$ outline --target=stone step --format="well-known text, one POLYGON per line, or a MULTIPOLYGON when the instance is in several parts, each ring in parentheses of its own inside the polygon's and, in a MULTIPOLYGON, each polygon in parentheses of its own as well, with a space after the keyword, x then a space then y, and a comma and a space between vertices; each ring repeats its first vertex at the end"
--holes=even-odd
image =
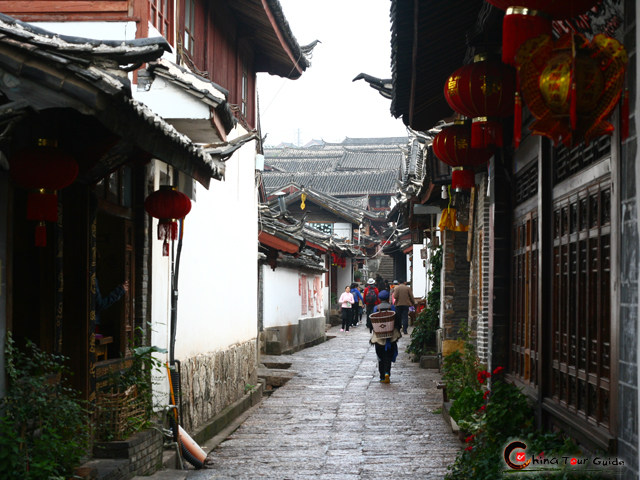
POLYGON ((285 369, 263 368, 261 367, 257 369, 257 376, 265 381, 267 386, 274 388, 281 387, 298 373, 295 371, 285 369))
POLYGON ((260 355, 260 363, 267 368, 272 369, 288 369, 291 367, 292 363, 283 358, 279 356, 267 355, 260 355))

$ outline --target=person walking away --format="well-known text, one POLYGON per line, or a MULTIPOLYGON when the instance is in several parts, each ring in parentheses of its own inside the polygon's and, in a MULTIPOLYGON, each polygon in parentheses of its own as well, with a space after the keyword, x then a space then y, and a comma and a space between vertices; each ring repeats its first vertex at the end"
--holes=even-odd
MULTIPOLYGON (((375 346, 381 383, 390 383, 390 379, 391 365, 397 360, 398 352, 397 341, 403 336, 400 332, 399 322, 396 321, 391 338, 380 338, 374 331, 369 342, 375 346)), ((374 307, 374 313, 385 311, 395 311, 395 307, 388 302, 389 298, 389 292, 385 290, 379 293, 380 303, 374 307)))
POLYGON ((407 335, 408 323, 408 319, 409 307, 415 306, 415 300, 411 290, 407 285, 404 279, 402 283, 395 288, 393 295, 395 299, 396 315, 400 317, 403 333, 407 335))
POLYGON ((390 300, 392 305, 395 305, 395 299, 393 296, 393 292, 396 286, 400 285, 399 284, 398 280, 394 280, 392 285, 389 287, 391 288, 390 293, 390 300))
POLYGON ((341 296, 339 302, 341 305, 341 311, 342 325, 341 332, 345 331, 345 325, 347 334, 348 333, 350 324, 352 317, 352 306, 354 302, 353 296, 350 292, 350 286, 347 286, 341 296))
POLYGON ((358 288, 356 283, 351 284, 351 292, 353 296, 354 300, 354 304, 352 308, 352 316, 351 325, 355 327, 358 322, 358 307, 363 298, 358 288))
POLYGON ((378 298, 379 292, 375 285, 375 281, 372 277, 367 282, 367 286, 364 291, 364 302, 366 310, 366 325, 369 329, 371 334, 373 328, 369 318, 375 306, 380 302, 378 298))

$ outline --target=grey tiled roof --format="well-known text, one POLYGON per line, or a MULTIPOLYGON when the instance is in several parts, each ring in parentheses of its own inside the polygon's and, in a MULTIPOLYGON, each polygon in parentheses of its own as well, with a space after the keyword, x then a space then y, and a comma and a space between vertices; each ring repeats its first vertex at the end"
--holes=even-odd
POLYGON ((401 150, 399 148, 392 150, 347 150, 338 164, 338 169, 343 170, 356 170, 367 169, 390 170, 397 171, 403 160, 403 155, 401 150))
POLYGON ((266 190, 270 192, 293 182, 329 195, 350 195, 395 194, 397 190, 397 171, 393 170, 383 171, 371 170, 373 171, 346 171, 324 172, 291 172, 281 173, 271 172, 263 174, 263 180, 266 190))
POLYGON ((393 145, 406 144, 408 140, 408 137, 392 137, 370 138, 352 138, 346 137, 342 144, 346 146, 359 145, 393 145))
MULTIPOLYGON (((341 157, 343 153, 343 148, 336 149, 332 149, 320 147, 313 148, 288 148, 280 149, 276 155, 268 154, 265 156, 268 158, 298 159, 303 158, 314 158, 341 157)), ((265 149, 265 152, 269 152, 270 149, 265 149)))
POLYGON ((338 159, 337 158, 331 159, 317 159, 313 158, 305 159, 296 159, 290 160, 277 158, 279 159, 269 159, 267 164, 277 170, 284 172, 298 172, 302 171, 311 172, 316 172, 333 170, 338 159))

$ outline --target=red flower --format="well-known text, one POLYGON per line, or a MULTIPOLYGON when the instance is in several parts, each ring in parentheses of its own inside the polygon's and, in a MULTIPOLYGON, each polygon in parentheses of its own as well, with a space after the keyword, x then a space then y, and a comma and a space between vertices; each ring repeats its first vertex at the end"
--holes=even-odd
POLYGON ((465 450, 468 451, 472 451, 472 448, 474 448, 470 445, 466 447, 465 450))
POLYGON ((483 396, 484 401, 485 400, 487 400, 487 398, 488 398, 490 394, 490 390, 486 390, 483 396))
POLYGON ((468 443, 470 443, 475 437, 475 435, 470 435, 470 436, 466 438, 465 442, 468 443))
POLYGON ((501 373, 504 369, 504 367, 500 366, 501 367, 497 367, 493 372, 493 375, 497 375, 501 373))
POLYGON ((479 383, 483 384, 486 379, 490 377, 491 377, 491 375, 488 371, 484 370, 477 374, 477 378, 479 382, 479 383))
POLYGON ((483 404, 480 408, 481 411, 484 411, 486 408, 485 404, 484 406, 483 404))

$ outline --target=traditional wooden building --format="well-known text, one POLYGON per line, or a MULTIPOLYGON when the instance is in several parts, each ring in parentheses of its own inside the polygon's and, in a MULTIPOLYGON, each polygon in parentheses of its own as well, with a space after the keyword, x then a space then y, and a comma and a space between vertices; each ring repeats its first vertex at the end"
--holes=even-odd
MULTIPOLYGON (((0 9, 32 24, 0 16, 3 120, 7 126, 2 158, 0 200, 0 265, 2 276, 0 332, 12 331, 16 337, 28 336, 45 349, 71 356, 74 386, 90 401, 102 384, 101 376, 120 366, 138 329, 142 342, 170 349, 166 360, 180 360, 185 403, 181 407, 186 430, 195 431, 245 394, 245 384, 255 384, 258 348, 258 297, 248 295, 241 310, 228 301, 227 284, 243 285, 246 291, 257 292, 258 278, 255 255, 220 255, 222 251, 255 252, 258 233, 258 207, 256 183, 256 157, 261 148, 257 131, 256 72, 265 72, 295 79, 309 66, 308 50, 297 43, 277 1, 202 1, 131 0, 110 2, 71 2, 1 2, 0 9), (27 221, 27 192, 10 178, 13 155, 40 138, 57 140, 58 147, 76 160, 80 169, 76 181, 59 192, 60 216, 47 227, 47 247, 37 249, 33 242, 33 222, 27 221), (189 197, 191 212, 181 225, 179 240, 165 247, 157 238, 157 222, 144 209, 145 197, 162 186, 174 187, 189 197), (96 269, 103 295, 128 280, 128 294, 100 317, 102 339, 96 336, 94 306, 96 269), (240 229, 220 235, 219 224, 239 224, 240 229), (178 280, 175 265, 180 265, 181 309, 176 306, 178 280), (215 368, 230 364, 233 376, 215 368), (211 376, 197 377, 202 370, 213 372, 211 376), (112 40, 93 40, 91 35, 112 40)), ((168 402, 166 377, 155 392, 168 402)))
MULTIPOLYGON (((568 149, 531 134, 528 127, 534 119, 524 111, 521 144, 513 148, 510 119, 504 120, 504 148, 497 148, 488 168, 476 168, 475 188, 466 203, 469 232, 444 230, 445 275, 450 274, 456 290, 470 299, 454 307, 454 316, 441 318, 446 338, 452 339, 462 318, 476 331, 480 355, 492 369, 503 365, 508 371, 507 379, 519 385, 537 407, 539 426, 563 429, 588 451, 604 450, 623 458, 628 466, 625 479, 638 477, 638 301, 638 260, 636 134, 633 120, 627 136, 622 134, 626 113, 619 104, 612 117, 613 134, 568 149)), ((479 53, 499 54, 502 47, 501 23, 504 12, 482 2, 456 2, 439 5, 393 1, 392 6, 392 59, 393 65, 392 112, 412 128, 433 136, 453 113, 441 93, 448 76, 479 53)), ((602 31, 623 43, 629 55, 628 85, 631 119, 635 118, 637 89, 636 9, 633 1, 604 1, 577 19, 553 23, 555 33, 576 31, 590 38, 602 31)), ((427 174, 422 189, 450 181, 450 170, 437 161, 428 145, 425 151, 427 174)), ((463 198, 458 209, 465 210, 463 198)), ((428 231, 425 225, 413 226, 428 231)))

